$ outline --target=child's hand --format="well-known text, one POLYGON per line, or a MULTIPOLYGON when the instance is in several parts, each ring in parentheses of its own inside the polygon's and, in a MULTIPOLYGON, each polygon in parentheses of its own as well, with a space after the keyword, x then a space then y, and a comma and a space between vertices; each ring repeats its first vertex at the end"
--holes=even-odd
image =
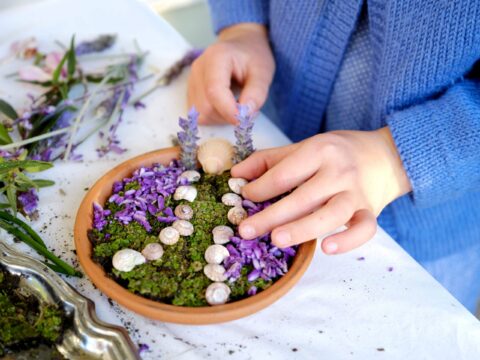
POLYGON ((343 225, 348 226, 347 230, 327 237, 322 244, 322 249, 329 254, 346 252, 361 245, 372 237, 376 230, 376 217, 384 207, 398 197, 410 191, 410 184, 388 128, 383 128, 373 132, 357 131, 338 131, 315 136, 297 144, 257 152, 242 162, 232 168, 232 176, 255 180, 243 187, 243 197, 257 202, 267 200, 293 189, 293 192, 264 210, 248 218, 241 223, 239 230, 243 238, 250 239, 272 230, 272 242, 281 248, 304 242, 321 236, 343 225))
POLYGON ((201 114, 199 120, 200 124, 231 123, 235 125, 236 101, 231 89, 232 78, 242 86, 239 102, 243 104, 248 104, 252 111, 258 110, 265 102, 272 79, 275 65, 268 40, 267 32, 264 26, 251 23, 234 25, 222 31, 219 36, 219 41, 208 48, 193 64, 188 83, 188 106, 195 105, 201 114))

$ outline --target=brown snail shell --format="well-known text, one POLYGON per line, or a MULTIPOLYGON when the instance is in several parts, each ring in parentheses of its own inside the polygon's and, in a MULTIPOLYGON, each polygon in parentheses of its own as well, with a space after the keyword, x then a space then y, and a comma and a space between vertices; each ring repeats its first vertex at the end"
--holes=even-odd
POLYGON ((215 282, 221 282, 226 280, 227 278, 225 274, 225 270, 226 271, 224 267, 218 264, 207 264, 204 268, 204 274, 211 280, 215 282))
POLYGON ((182 237, 183 236, 188 236, 192 235, 194 231, 194 227, 193 224, 186 220, 181 220, 181 219, 173 222, 172 227, 176 229, 182 237))
POLYGON ((227 193, 223 195, 221 199, 222 203, 228 206, 242 206, 242 202, 243 200, 241 196, 235 193, 227 193))
POLYGON ((152 261, 160 259, 163 255, 164 251, 162 245, 158 243, 148 243, 142 251, 142 255, 149 261, 152 261))
POLYGON ((233 229, 228 226, 222 225, 218 226, 216 226, 212 231, 214 243, 217 244, 225 244, 229 242, 231 237, 235 234, 234 233, 233 229))
POLYGON ((229 252, 225 246, 218 244, 213 244, 215 245, 211 245, 206 249, 204 257, 208 264, 220 264, 229 256, 230 256, 229 252))
POLYGON ((145 263, 146 261, 145 257, 139 252, 135 250, 131 249, 124 249, 117 251, 114 255, 112 259, 112 264, 115 269, 119 271, 126 272, 133 270, 135 266, 145 263))
POLYGON ((174 200, 186 200, 190 202, 194 201, 197 195, 197 190, 194 186, 186 185, 180 185, 175 191, 174 196, 173 194, 174 200))
POLYGON ((212 174, 220 174, 227 170, 229 170, 233 165, 234 148, 230 142, 224 139, 218 138, 214 138, 206 141, 199 148, 197 157, 205 173, 212 174))
POLYGON ((201 176, 201 175, 198 171, 194 170, 186 170, 178 177, 180 178, 184 178, 190 183, 198 182, 200 180, 201 176))
POLYGON ((230 178, 228 181, 229 188, 235 193, 237 194, 241 194, 241 190, 243 186, 244 186, 249 182, 245 179, 241 178, 230 178))
POLYGON ((180 204, 175 208, 174 213, 177 218, 184 220, 190 220, 193 216, 193 210, 189 205, 185 204, 180 204))
POLYGON ((248 215, 246 211, 243 207, 237 206, 230 209, 227 214, 227 217, 230 222, 235 225, 239 225, 243 220, 247 218, 248 215))
POLYGON ((178 242, 180 235, 178 231, 178 230, 171 226, 169 226, 162 229, 159 235, 159 238, 162 243, 166 245, 172 245, 178 242))
POLYGON ((231 292, 231 289, 225 283, 221 282, 214 282, 207 287, 205 296, 207 301, 210 305, 219 305, 224 304, 227 302, 231 292))

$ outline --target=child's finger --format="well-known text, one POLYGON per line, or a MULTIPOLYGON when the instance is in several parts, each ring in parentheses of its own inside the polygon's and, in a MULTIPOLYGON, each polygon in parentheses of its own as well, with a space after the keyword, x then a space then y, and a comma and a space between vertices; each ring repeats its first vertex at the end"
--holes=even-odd
POLYGON ((235 125, 237 122, 235 115, 237 111, 236 106, 236 101, 231 89, 231 82, 233 67, 230 59, 218 56, 208 60, 210 60, 205 67, 204 80, 204 91, 209 102, 219 115, 220 114, 225 121, 235 125))
POLYGON ((221 115, 217 113, 210 103, 206 98, 204 90, 203 81, 203 72, 197 67, 192 70, 188 81, 187 100, 188 106, 189 108, 194 105, 200 114, 199 119, 199 124, 206 125, 225 123, 221 115))
POLYGON ((334 196, 323 206, 318 210, 311 214, 298 220, 276 228, 272 233, 272 243, 279 247, 282 248, 305 242, 316 238, 324 234, 334 230, 348 222, 352 217, 355 210, 353 198, 351 194, 347 192, 343 192, 334 196))
POLYGON ((299 147, 298 150, 287 156, 267 171, 259 178, 243 187, 242 191, 242 195, 246 198, 255 202, 259 202, 267 200, 284 193, 304 182, 315 174, 319 168, 319 159, 312 155, 309 147, 299 147))
POLYGON ((322 250, 327 254, 338 254, 346 252, 356 248, 360 246, 369 240, 375 235, 377 227, 376 219, 372 212, 365 209, 357 211, 351 219, 347 230, 329 236, 322 241, 322 250))
POLYGON ((240 224, 239 229, 240 235, 246 239, 251 239, 268 232, 278 226, 289 223, 310 213, 324 204, 331 197, 339 192, 338 186, 339 182, 335 182, 326 176, 316 176, 311 179, 297 188, 292 193, 271 205, 260 212, 246 219, 240 224))
POLYGON ((231 170, 232 177, 239 177, 247 179, 253 179, 260 176, 276 164, 286 156, 293 152, 298 146, 298 144, 292 144, 286 146, 258 151, 254 153, 246 159, 236 165, 231 170))
POLYGON ((267 72, 262 70, 264 69, 260 67, 250 67, 246 80, 244 83, 239 101, 243 104, 248 104, 252 107, 251 111, 256 111, 261 108, 267 99, 269 87, 272 80, 272 76, 267 72))

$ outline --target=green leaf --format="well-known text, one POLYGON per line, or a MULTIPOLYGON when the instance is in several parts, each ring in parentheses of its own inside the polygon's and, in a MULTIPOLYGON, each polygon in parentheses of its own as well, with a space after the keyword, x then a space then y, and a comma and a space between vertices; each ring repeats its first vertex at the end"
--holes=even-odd
POLYGON ((40 188, 52 186, 56 183, 55 182, 51 180, 39 179, 34 179, 33 182, 40 188))
POLYGON ((30 160, 24 160, 20 166, 20 168, 21 168, 28 172, 40 172, 49 169, 53 167, 53 164, 49 162, 30 160))
POLYGON ((11 105, 5 101, 1 99, 0 100, 0 112, 4 114, 9 118, 13 120, 17 119, 19 116, 11 105))
POLYGON ((0 161, 0 175, 4 174, 9 171, 13 169, 19 168, 29 172, 38 172, 46 170, 53 166, 51 163, 42 161, 30 160, 7 160, 3 161, 0 161))
POLYGON ((54 70, 52 78, 52 82, 53 84, 57 84, 59 80, 61 73, 61 71, 67 59, 68 53, 67 51, 62 58, 56 69, 54 70))
POLYGON ((16 189, 12 184, 9 184, 6 189, 6 191, 7 199, 14 214, 16 217, 17 209, 16 189))
POLYGON ((37 186, 34 181, 27 176, 23 173, 21 172, 17 172, 15 178, 15 184, 20 191, 27 191, 31 188, 37 188, 37 186))
POLYGON ((68 52, 68 57, 67 66, 68 76, 69 78, 73 77, 74 74, 76 69, 76 63, 75 44, 75 38, 76 37, 72 36, 70 48, 68 52))
POLYGON ((13 139, 12 141, 11 137, 10 137, 8 132, 4 125, 0 123, 0 145, 4 145, 12 143, 13 139))
POLYGON ((5 209, 10 208, 10 204, 6 203, 0 203, 0 209, 5 209))

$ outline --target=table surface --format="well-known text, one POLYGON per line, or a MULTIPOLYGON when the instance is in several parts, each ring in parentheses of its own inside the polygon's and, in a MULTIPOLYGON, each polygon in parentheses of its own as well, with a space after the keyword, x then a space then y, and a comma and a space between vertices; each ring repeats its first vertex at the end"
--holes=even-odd
MULTIPOLYGON (((95 302, 99 317, 108 322, 125 326, 135 342, 148 344, 150 349, 141 355, 146 359, 190 359, 207 357, 212 359, 283 358, 370 359, 377 358, 400 359, 480 359, 480 323, 389 237, 383 230, 379 229, 375 237, 361 248, 347 254, 328 257, 318 250, 310 267, 297 286, 275 304, 256 314, 230 323, 197 327, 164 323, 150 320, 135 314, 110 301, 91 285, 88 279, 66 279, 76 288, 95 302)), ((171 27, 142 3, 128 0, 48 0, 38 4, 20 6, 0 13, 0 59, 5 56, 12 41, 35 35, 43 46, 56 39, 66 42, 74 32, 79 39, 106 32, 119 34, 119 48, 132 49, 132 39, 137 40, 141 48, 150 50, 147 68, 161 73, 190 47, 171 27)), ((98 159, 94 150, 100 141, 94 137, 79 148, 85 161, 58 163, 42 176, 58 182, 53 188, 42 189, 40 196, 40 218, 33 226, 41 232, 48 245, 68 260, 75 262, 73 235, 74 216, 87 188, 106 171, 123 160, 148 151, 169 146, 170 136, 177 131, 177 117, 187 112, 185 98, 187 74, 183 75, 169 87, 159 90, 146 100, 147 108, 141 111, 127 110, 119 135, 122 142, 129 150, 122 155, 98 159)), ((254 138, 257 147, 262 148, 288 144, 288 140, 265 116, 260 116, 256 124, 254 138)), ((0 96, 20 106, 24 103, 25 86, 6 79, 4 75, 12 71, 14 65, 0 62, 0 96)), ((233 139, 233 132, 231 127, 210 127, 201 129, 202 137, 220 136, 233 139)), ((28 252, 24 244, 14 244, 18 248, 28 252)))

